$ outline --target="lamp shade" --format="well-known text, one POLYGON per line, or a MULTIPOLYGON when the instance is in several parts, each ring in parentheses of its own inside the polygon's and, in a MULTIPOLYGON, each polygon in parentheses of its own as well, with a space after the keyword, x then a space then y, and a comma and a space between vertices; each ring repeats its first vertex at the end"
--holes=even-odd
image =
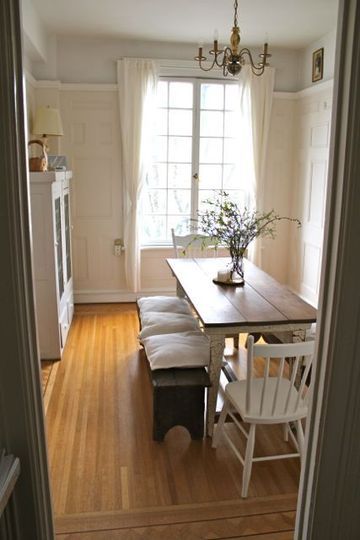
POLYGON ((32 132, 37 135, 54 136, 62 136, 63 132, 62 123, 58 109, 53 108, 49 107, 39 107, 36 112, 32 132))

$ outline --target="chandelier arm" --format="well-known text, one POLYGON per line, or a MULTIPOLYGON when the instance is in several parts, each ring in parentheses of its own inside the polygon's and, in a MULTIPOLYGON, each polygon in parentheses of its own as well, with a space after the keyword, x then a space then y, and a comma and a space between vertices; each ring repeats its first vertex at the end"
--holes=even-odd
POLYGON ((222 68, 226 63, 226 57, 225 50, 224 50, 215 57, 215 62, 218 67, 222 68))
POLYGON ((253 60, 252 55, 249 49, 247 48, 242 48, 239 54, 240 57, 247 55, 250 61, 251 66, 255 69, 264 71, 265 64, 262 62, 257 63, 259 64, 255 64, 253 60))
POLYGON ((216 58, 215 60, 215 57, 213 61, 208 68, 204 67, 203 68, 202 62, 203 61, 199 60, 199 66, 201 70, 205 71, 209 71, 214 68, 216 58))

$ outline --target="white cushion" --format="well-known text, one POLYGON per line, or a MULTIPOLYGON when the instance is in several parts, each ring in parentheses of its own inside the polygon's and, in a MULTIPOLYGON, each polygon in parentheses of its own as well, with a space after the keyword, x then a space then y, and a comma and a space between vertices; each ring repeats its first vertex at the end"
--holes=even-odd
POLYGON ((138 299, 137 302, 141 315, 146 312, 167 312, 187 314, 191 314, 191 310, 189 304, 185 299, 176 297, 160 296, 154 296, 150 297, 143 297, 138 299))
POLYGON ((155 335, 144 339, 143 343, 150 366, 152 370, 168 368, 177 368, 198 367, 207 366, 210 358, 210 346, 209 341, 204 334, 200 332, 185 332, 169 334, 155 335))
POLYGON ((191 315, 187 315, 176 313, 150 312, 141 313, 141 326, 142 328, 138 336, 141 341, 145 338, 153 335, 166 334, 177 332, 195 331, 199 329, 199 325, 196 319, 191 315))

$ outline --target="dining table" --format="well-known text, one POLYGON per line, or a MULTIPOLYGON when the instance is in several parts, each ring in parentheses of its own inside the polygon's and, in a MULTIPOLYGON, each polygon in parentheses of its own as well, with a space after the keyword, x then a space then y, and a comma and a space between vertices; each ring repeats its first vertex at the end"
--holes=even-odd
POLYGON ((211 383, 207 396, 206 419, 206 435, 211 436, 213 432, 216 410, 216 405, 226 337, 243 333, 258 333, 278 336, 283 342, 297 342, 305 340, 307 331, 316 320, 316 309, 274 278, 247 259, 244 260, 244 286, 214 283, 219 271, 229 264, 230 258, 213 257, 211 258, 171 258, 166 260, 177 283, 177 295, 188 300, 200 321, 203 330, 210 342, 210 357, 208 370, 211 383))

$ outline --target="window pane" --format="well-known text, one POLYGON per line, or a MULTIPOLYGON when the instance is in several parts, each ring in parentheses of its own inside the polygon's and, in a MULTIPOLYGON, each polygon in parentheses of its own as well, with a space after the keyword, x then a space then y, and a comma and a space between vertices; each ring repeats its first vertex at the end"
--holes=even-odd
POLYGON ((205 202, 207 199, 214 200, 217 195, 219 194, 219 190, 201 190, 203 189, 199 190, 199 195, 198 199, 199 203, 198 207, 200 212, 202 212, 209 207, 205 202))
POLYGON ((207 111, 201 111, 200 122, 200 136, 212 136, 223 137, 223 123, 224 119, 223 112, 207 111))
POLYGON ((168 222, 169 240, 171 237, 171 228, 174 228, 176 234, 181 235, 189 234, 192 229, 191 224, 192 226, 192 221, 189 214, 188 216, 176 216, 168 215, 168 222))
POLYGON ((239 108, 240 99, 239 90, 238 86, 235 84, 228 84, 225 88, 225 109, 228 110, 235 110, 239 108))
POLYGON ((199 177, 200 185, 201 189, 221 189, 222 183, 222 165, 200 165, 199 170, 199 177))
POLYGON ((223 139, 219 138, 200 138, 200 163, 222 163, 223 145, 223 139))
POLYGON ((186 190, 179 189, 177 190, 169 190, 168 195, 168 209, 169 213, 174 214, 189 214, 191 205, 191 190, 186 190))
POLYGON ((144 213, 149 214, 162 214, 166 212, 166 189, 148 189, 144 195, 142 208, 144 213))
POLYGON ((244 190, 228 190, 227 192, 229 195, 230 200, 238 204, 240 208, 242 208, 247 205, 246 200, 246 195, 244 190))
POLYGON ((192 111, 184 110, 169 110, 169 135, 192 135, 192 111))
POLYGON ((154 216, 144 215, 143 218, 143 234, 142 238, 144 243, 157 243, 166 241, 166 216, 154 216))
POLYGON ((160 107, 167 107, 168 103, 168 83, 165 81, 159 81, 157 85, 157 106, 160 107))
POLYGON ((215 109, 222 110, 224 103, 224 84, 201 84, 201 109, 215 109))
POLYGON ((169 164, 168 169, 168 187, 186 188, 191 189, 191 164, 169 164))
POLYGON ((240 147, 239 149, 239 144, 237 139, 224 139, 224 163, 234 163, 238 159, 239 153, 240 147))
POLYGON ((193 104, 193 84, 185 82, 171 82, 169 90, 169 107, 176 108, 192 108, 193 104))
POLYGON ((167 121, 168 111, 167 109, 158 109, 156 115, 156 134, 161 135, 167 135, 168 131, 167 121))
POLYGON ((166 188, 167 184, 167 180, 166 176, 167 166, 166 164, 157 163, 152 165, 151 169, 146 179, 146 184, 149 188, 153 188, 160 187, 166 188))
POLYGON ((186 162, 190 163, 192 155, 192 137, 169 137, 169 161, 174 162, 186 162))
POLYGON ((238 189, 241 181, 237 167, 233 164, 229 165, 224 165, 224 173, 223 186, 224 190, 233 189, 238 189))
POLYGON ((225 115, 225 137, 238 137, 239 133, 239 124, 238 119, 236 113, 232 112, 226 112, 225 115))
POLYGON ((154 154, 153 157, 153 161, 166 161, 167 159, 167 137, 165 136, 157 136, 155 140, 155 143, 153 149, 154 154))

